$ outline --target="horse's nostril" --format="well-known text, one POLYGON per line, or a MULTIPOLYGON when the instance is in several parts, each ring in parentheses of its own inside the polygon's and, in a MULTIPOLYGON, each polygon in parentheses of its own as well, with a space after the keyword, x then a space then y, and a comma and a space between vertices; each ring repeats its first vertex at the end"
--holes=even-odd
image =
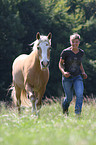
POLYGON ((43 60, 41 63, 43 67, 43 60))
POLYGON ((49 61, 44 62, 43 60, 41 63, 43 67, 48 67, 49 65, 49 61))

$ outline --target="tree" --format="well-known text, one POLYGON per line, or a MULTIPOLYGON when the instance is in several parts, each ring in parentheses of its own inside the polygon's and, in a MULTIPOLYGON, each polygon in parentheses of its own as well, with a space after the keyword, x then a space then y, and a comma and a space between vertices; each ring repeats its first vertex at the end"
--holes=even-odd
POLYGON ((0 80, 1 80, 0 87, 1 96, 0 94, 0 100, 7 100, 9 99, 5 97, 7 93, 7 89, 11 82, 11 69, 12 63, 14 59, 22 50, 22 46, 21 40, 24 35, 24 27, 21 23, 19 15, 19 12, 17 8, 16 7, 17 3, 14 2, 16 1, 8 1, 10 0, 2 1, 4 0, 0 1, 0 33, 0 62, 2 67, 0 67, 0 76, 2 76, 0 80), (4 99, 3 97, 4 95, 4 99))
POLYGON ((81 35, 81 40, 80 47, 85 50, 85 55, 83 63, 86 71, 88 75, 88 79, 84 82, 86 86, 85 94, 89 95, 93 92, 96 96, 96 90, 95 88, 96 84, 95 80, 96 68, 96 40, 95 41, 96 35, 96 12, 95 7, 96 9, 96 4, 95 0, 58 0, 29 0, 1 0, 0 3, 0 66, 1 64, 0 71, 1 80, 0 87, 0 91, 1 93, 0 100, 8 100, 9 98, 5 98, 7 91, 8 86, 12 83, 11 76, 11 68, 13 61, 16 57, 22 53, 30 53, 31 49, 28 45, 36 39, 36 34, 38 31, 42 34, 46 35, 50 32, 52 32, 52 46, 50 66, 50 77, 45 95, 52 96, 58 96, 62 95, 61 76, 61 72, 59 70, 58 65, 61 51, 66 47, 70 46, 69 38, 72 33, 77 32, 81 35))

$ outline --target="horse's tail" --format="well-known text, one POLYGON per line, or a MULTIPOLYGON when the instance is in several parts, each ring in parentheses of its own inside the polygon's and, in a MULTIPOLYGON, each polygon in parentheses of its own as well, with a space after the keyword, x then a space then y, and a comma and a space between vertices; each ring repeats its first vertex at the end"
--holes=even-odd
POLYGON ((15 93, 15 88, 13 84, 12 84, 8 90, 8 94, 10 90, 11 91, 11 95, 12 103, 13 106, 16 106, 17 102, 16 96, 15 93))
MULTIPOLYGON (((20 95, 21 102, 21 106, 26 107, 31 107, 32 105, 31 101, 29 101, 31 100, 27 98, 26 90, 22 89, 21 92, 21 97, 20 95)), ((12 86, 9 88, 9 92, 11 90, 12 91, 11 94, 12 101, 13 107, 14 105, 17 106, 17 100, 16 96, 15 89, 14 85, 10 85, 12 86)))

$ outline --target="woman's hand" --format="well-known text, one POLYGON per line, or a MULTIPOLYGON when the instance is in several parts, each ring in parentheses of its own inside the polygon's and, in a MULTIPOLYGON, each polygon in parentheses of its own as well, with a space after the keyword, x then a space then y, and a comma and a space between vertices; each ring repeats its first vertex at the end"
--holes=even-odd
POLYGON ((87 75, 84 71, 84 73, 82 73, 83 78, 86 79, 87 79, 87 75))
POLYGON ((64 72, 63 74, 65 78, 66 77, 67 78, 71 76, 72 75, 68 72, 64 72))
POLYGON ((64 67, 63 63, 64 65, 64 60, 62 59, 60 59, 59 64, 59 68, 60 70, 64 76, 65 77, 67 78, 71 76, 72 75, 68 72, 64 71, 64 67))

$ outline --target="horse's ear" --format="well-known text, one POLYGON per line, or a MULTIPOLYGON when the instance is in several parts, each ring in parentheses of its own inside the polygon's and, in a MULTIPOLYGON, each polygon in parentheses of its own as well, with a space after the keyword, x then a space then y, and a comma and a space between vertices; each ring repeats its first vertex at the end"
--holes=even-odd
POLYGON ((52 34, 51 31, 48 35, 48 39, 51 39, 52 38, 52 34))
POLYGON ((37 39, 39 40, 40 38, 40 33, 38 32, 37 31, 36 38, 37 39))

